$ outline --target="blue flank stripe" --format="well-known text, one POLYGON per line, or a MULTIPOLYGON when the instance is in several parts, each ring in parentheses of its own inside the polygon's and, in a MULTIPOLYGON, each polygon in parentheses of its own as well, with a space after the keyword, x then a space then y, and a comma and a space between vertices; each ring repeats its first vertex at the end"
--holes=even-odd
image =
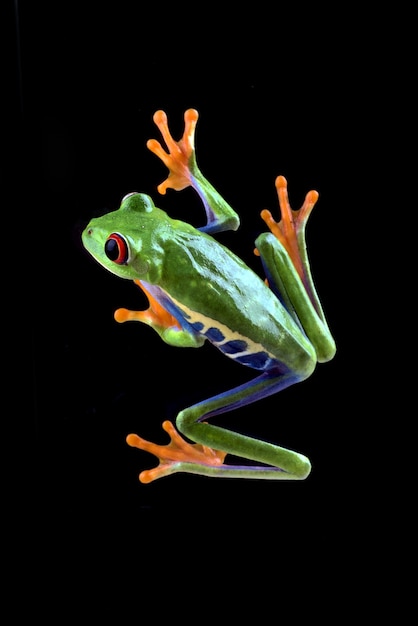
POLYGON ((220 342, 221 342, 226 338, 223 334, 219 329, 215 327, 212 327, 207 330, 204 334, 210 341, 215 343, 220 342))
POLYGON ((225 341, 225 337, 221 330, 213 326, 207 329, 201 321, 196 321, 190 324, 194 331, 202 334, 214 345, 227 356, 244 365, 259 370, 268 370, 277 367, 283 367, 277 360, 273 358, 265 351, 261 351, 254 353, 246 353, 249 347, 248 342, 243 339, 237 339, 225 341))
POLYGON ((219 347, 224 353, 229 355, 233 355, 237 353, 244 352, 248 349, 248 343, 243 340, 231 340, 220 346, 219 347))
POLYGON ((252 354, 241 356, 232 357, 237 361, 242 364, 253 368, 261 370, 270 369, 275 361, 265 352, 260 352, 252 354))

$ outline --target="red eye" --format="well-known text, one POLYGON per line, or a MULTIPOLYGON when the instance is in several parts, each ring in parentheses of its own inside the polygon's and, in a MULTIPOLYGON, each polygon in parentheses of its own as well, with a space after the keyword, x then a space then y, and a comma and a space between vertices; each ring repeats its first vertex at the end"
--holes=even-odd
POLYGON ((117 264, 122 265, 127 264, 129 256, 129 250, 128 245, 124 237, 117 233, 112 233, 108 238, 106 242, 104 247, 106 256, 112 261, 117 264))

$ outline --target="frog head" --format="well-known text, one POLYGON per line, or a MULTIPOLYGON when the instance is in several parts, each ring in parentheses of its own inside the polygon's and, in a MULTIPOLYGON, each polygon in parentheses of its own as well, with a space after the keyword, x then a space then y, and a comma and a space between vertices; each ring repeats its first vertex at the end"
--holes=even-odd
POLYGON ((101 265, 114 274, 122 278, 134 280, 139 279, 154 283, 158 282, 159 271, 161 267, 163 252, 161 241, 168 229, 170 219, 165 212, 155 206, 150 196, 142 193, 133 192, 124 197, 119 208, 100 217, 92 219, 82 233, 83 244, 87 250, 101 265))

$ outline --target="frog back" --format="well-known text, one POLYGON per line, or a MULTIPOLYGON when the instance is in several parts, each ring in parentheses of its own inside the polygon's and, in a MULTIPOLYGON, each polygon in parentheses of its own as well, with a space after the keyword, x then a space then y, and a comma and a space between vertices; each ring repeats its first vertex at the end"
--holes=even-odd
POLYGON ((160 285, 196 332, 200 332, 226 355, 246 365, 260 369, 268 369, 274 365, 273 361, 280 362, 285 369, 298 371, 305 361, 315 359, 315 355, 311 345, 299 326, 261 278, 236 255, 209 235, 197 231, 179 232, 166 243, 160 285))

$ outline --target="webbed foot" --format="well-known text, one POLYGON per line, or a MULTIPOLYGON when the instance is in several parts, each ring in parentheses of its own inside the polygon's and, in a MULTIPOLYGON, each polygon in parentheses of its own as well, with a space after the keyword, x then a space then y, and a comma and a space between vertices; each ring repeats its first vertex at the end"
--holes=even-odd
POLYGON ((116 321, 120 323, 128 321, 140 321, 152 327, 161 334, 165 329, 175 327, 180 328, 180 324, 152 295, 144 286, 140 280, 134 280, 135 284, 140 287, 147 297, 149 302, 149 308, 141 311, 136 311, 120 308, 116 310, 114 316, 116 321))
POLYGON ((139 480, 143 483, 148 483, 159 478, 181 471, 186 471, 184 464, 202 465, 214 467, 218 467, 222 466, 226 453, 200 444, 191 444, 185 441, 179 434, 171 422, 165 421, 162 425, 163 429, 170 435, 170 443, 166 445, 160 445, 152 443, 142 438, 135 434, 128 435, 126 441, 131 446, 154 454, 160 461, 159 465, 155 468, 150 470, 146 470, 140 473, 139 480))
POLYGON ((179 191, 189 186, 193 186, 192 171, 196 165, 195 161, 194 144, 194 139, 195 129, 198 118, 198 112, 193 109, 189 109, 184 113, 185 127, 183 136, 179 141, 175 141, 172 136, 168 127, 167 116, 164 111, 160 110, 155 112, 153 119, 160 131, 168 150, 168 152, 161 146, 160 142, 154 139, 148 140, 147 145, 148 149, 161 159, 169 170, 169 177, 158 186, 159 193, 165 195, 167 187, 179 191))
POLYGON ((305 250, 305 228, 307 220, 319 196, 318 192, 314 190, 309 191, 306 196, 302 207, 298 210, 292 210, 289 202, 287 188, 287 182, 285 176, 277 176, 275 183, 278 196, 281 215, 280 221, 276 222, 273 218, 270 211, 266 209, 261 212, 261 216, 274 236, 280 241, 287 251, 297 272, 305 285, 307 281, 306 270, 306 263, 304 262, 305 250))

